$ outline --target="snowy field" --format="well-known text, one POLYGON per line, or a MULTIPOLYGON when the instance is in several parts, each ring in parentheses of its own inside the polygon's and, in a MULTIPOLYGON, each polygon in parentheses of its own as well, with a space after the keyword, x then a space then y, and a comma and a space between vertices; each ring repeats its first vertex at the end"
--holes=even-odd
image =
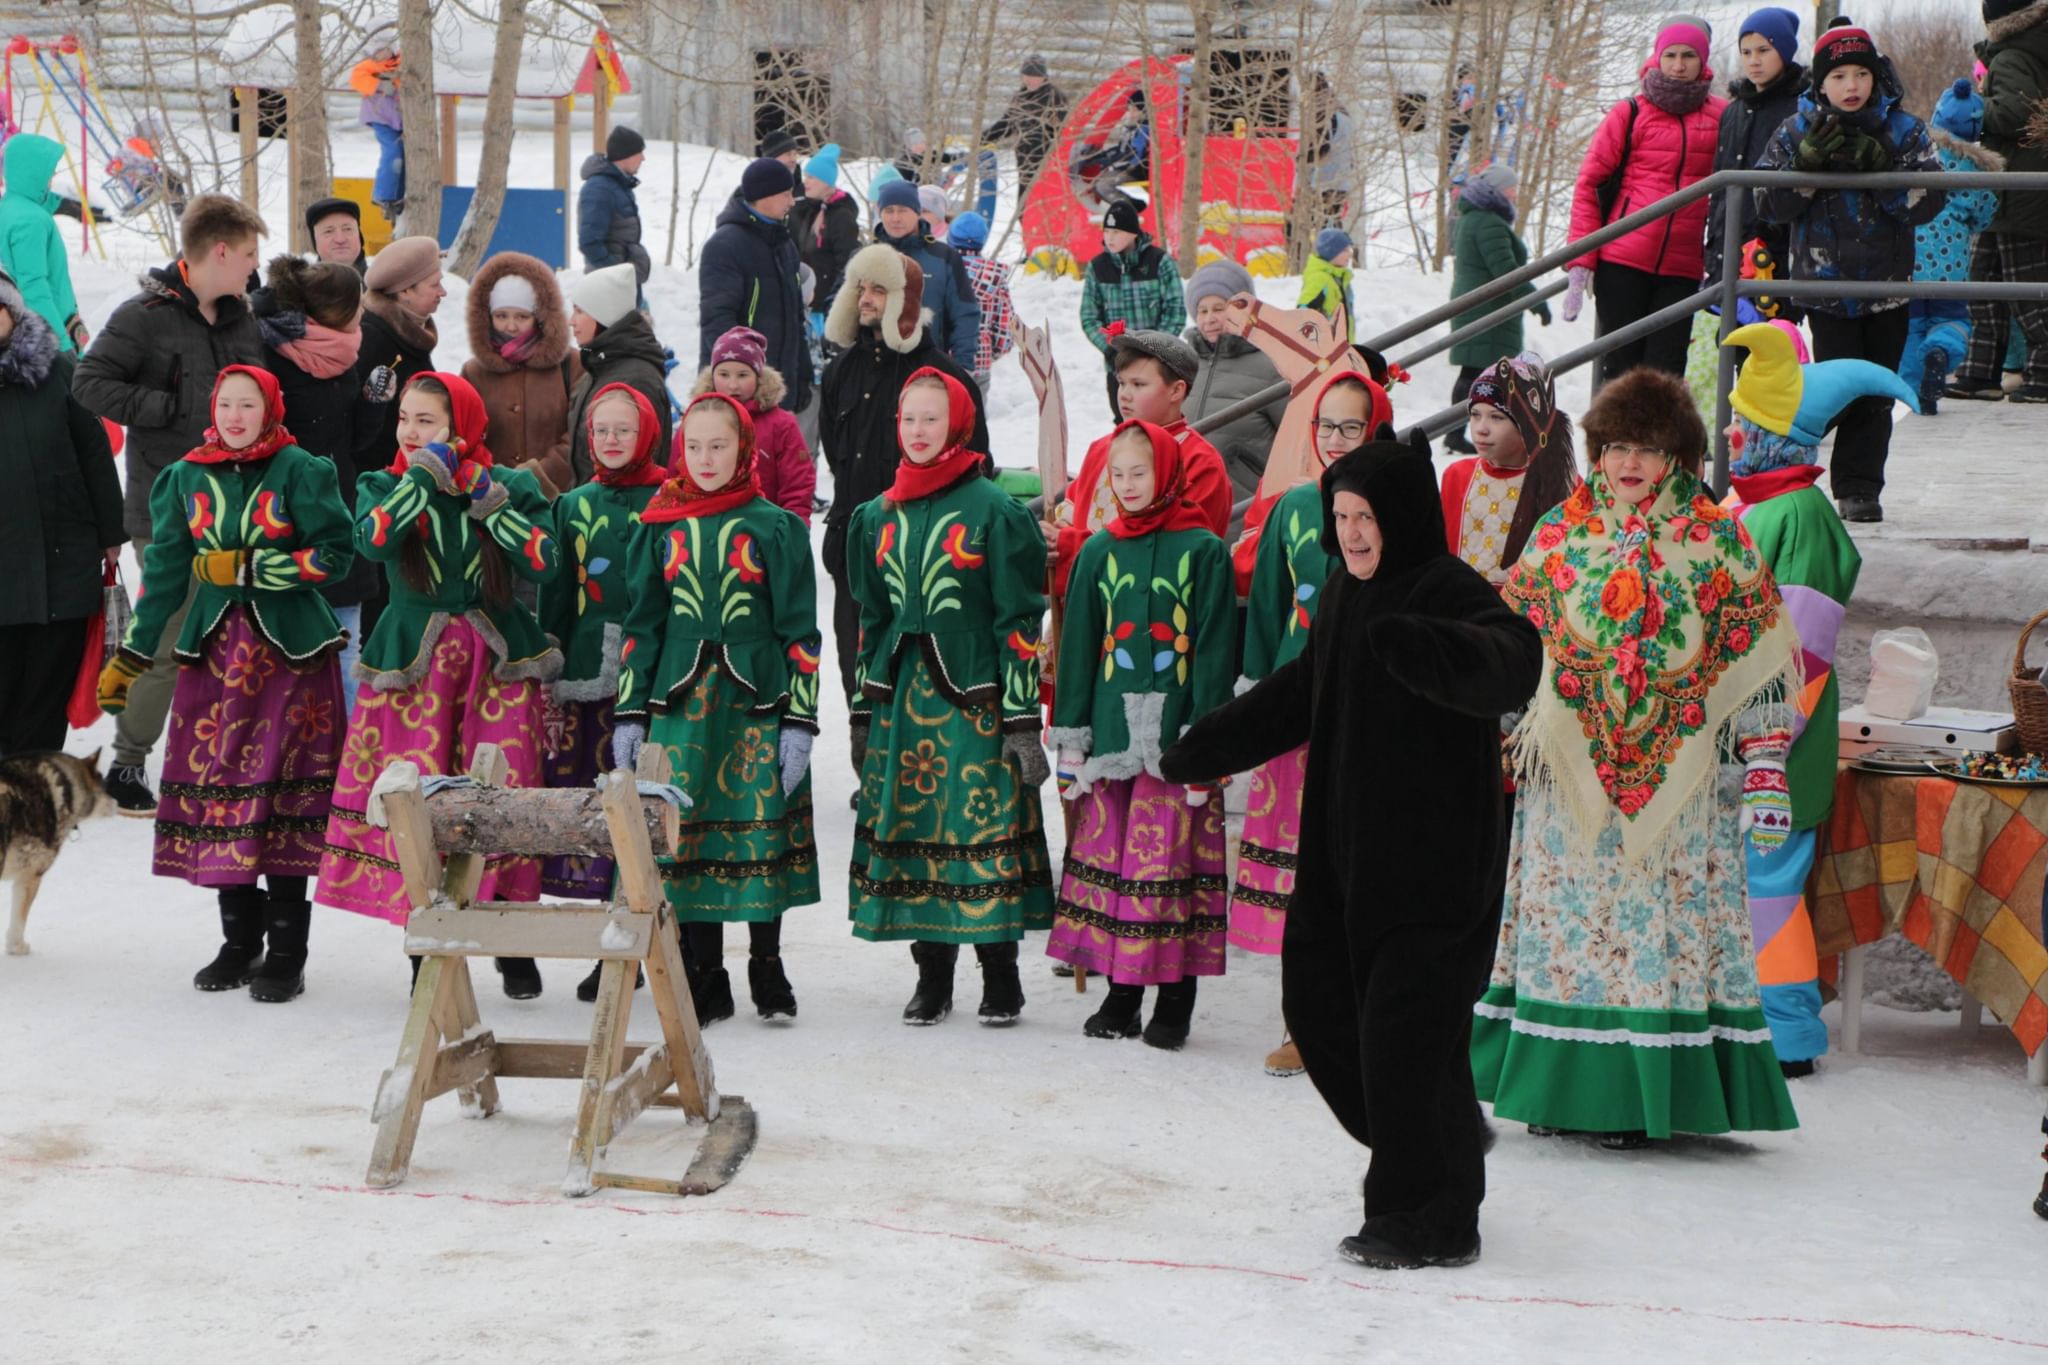
MULTIPOLYGON (((1011 1031, 977 1028, 972 957, 962 960, 956 1016, 930 1031, 897 1022, 915 974, 904 947, 853 942, 844 923, 851 827, 844 708, 828 695, 815 767, 826 902, 788 917, 785 952, 803 1013, 790 1027, 739 1017, 706 1032, 720 1085, 760 1111, 760 1148, 731 1185, 707 1200, 607 1192, 579 1202, 559 1196, 576 1088, 567 1082, 507 1081, 498 1117, 469 1123, 445 1097, 427 1110, 408 1183, 389 1193, 364 1188, 373 1091, 394 1055, 406 1008, 407 969, 392 927, 329 909, 316 912, 307 995, 286 1009, 192 991, 189 977, 216 946, 212 896, 148 874, 150 826, 126 819, 87 826, 49 879, 28 931, 35 955, 0 959, 0 1362, 207 1361, 899 1360, 1976 1361, 2040 1359, 2048 1344, 2039 1266, 2048 1228, 2031 1215, 2042 1103, 2007 1032, 1962 1036, 1953 1016, 1868 1009, 1863 1051, 1794 1086, 1802 1129, 1617 1156, 1505 1125, 1490 1163, 1484 1259, 1468 1270, 1374 1276, 1336 1258, 1335 1242, 1356 1228, 1364 1155, 1330 1119, 1305 1079, 1270 1079, 1258 1063, 1279 1038, 1277 961, 1233 952, 1227 977, 1204 986, 1184 1053, 1083 1039, 1079 1024, 1099 1000, 1049 976, 1037 936, 1026 944, 1027 1013, 1011 1031)), ((1020 312, 1056 323, 1076 445, 1108 429, 1094 355, 1074 326, 1079 284, 1021 281, 1020 312)), ((572 997, 583 963, 550 963, 541 1000, 506 1002, 486 964, 478 981, 484 1020, 502 1036, 586 1037, 589 1011, 572 997)), ((645 1115, 612 1147, 610 1167, 679 1175, 695 1141, 675 1112, 645 1115)), ((1447 277, 1376 269, 1361 284, 1367 334, 1444 297, 1447 277)), ((1028 387, 1011 359, 998 367, 991 416, 999 459, 1029 465, 1036 436, 1028 387)), ((97 327, 151 253, 119 237, 121 260, 77 267, 84 313, 97 327)), ((659 271, 651 291, 660 334, 695 359, 695 279, 659 271)), ((1395 396, 1411 417, 1445 403, 1451 374, 1439 362, 1395 396)), ((654 146, 641 203, 651 231, 665 226, 670 151, 654 146)), ((439 362, 455 369, 465 351, 461 282, 450 279, 439 362)), ((1529 332, 1551 354, 1589 336, 1590 322, 1529 332)), ((1296 281, 1264 281, 1262 295, 1291 306, 1296 281)), ((105 722, 71 743, 81 753, 111 737, 105 722)), ((706 153, 686 148, 683 175, 694 186, 706 153)), ((655 1034, 643 993, 633 1036, 655 1034)), ((732 933, 729 966, 743 972, 743 935, 732 933)), ((697 241, 723 196, 706 192, 697 241)), ((360 149, 338 128, 345 173, 360 149)), ((265 180, 281 199, 281 151, 265 180)))

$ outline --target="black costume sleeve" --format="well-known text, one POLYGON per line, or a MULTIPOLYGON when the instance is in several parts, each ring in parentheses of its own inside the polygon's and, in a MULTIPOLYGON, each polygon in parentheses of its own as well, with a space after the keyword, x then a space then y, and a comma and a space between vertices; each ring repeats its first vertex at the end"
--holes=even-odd
POLYGON ((1534 693, 1540 679, 1543 653, 1539 633, 1475 572, 1448 577, 1429 596, 1425 611, 1395 613, 1377 618, 1367 626, 1367 638, 1381 664, 1402 685, 1430 702, 1464 714, 1493 718, 1522 707, 1534 693))
POLYGON ((1311 727, 1315 630, 1312 625, 1301 653, 1243 694, 1200 719, 1160 756, 1160 774, 1170 782, 1193 783, 1248 771, 1309 741, 1311 727))

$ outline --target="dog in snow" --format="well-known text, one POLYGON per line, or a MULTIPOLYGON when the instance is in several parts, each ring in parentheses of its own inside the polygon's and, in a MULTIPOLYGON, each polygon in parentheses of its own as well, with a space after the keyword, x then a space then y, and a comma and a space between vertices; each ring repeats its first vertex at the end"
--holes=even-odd
POLYGON ((0 759, 0 878, 13 884, 12 909, 5 937, 6 950, 9 955, 26 955, 30 950, 24 936, 26 920, 41 883, 68 839, 83 820, 114 815, 116 808, 97 771, 98 751, 84 759, 59 752, 28 753, 0 759))

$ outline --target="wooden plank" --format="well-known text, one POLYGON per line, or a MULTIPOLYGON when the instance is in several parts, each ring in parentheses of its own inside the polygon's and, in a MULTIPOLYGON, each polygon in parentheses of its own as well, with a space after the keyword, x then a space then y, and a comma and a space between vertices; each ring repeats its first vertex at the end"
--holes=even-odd
POLYGON ((683 968, 673 914, 665 904, 659 909, 650 951, 645 962, 649 990, 659 1014, 663 1035, 675 1074, 675 1082, 681 1105, 691 1119, 708 1121, 717 1118, 721 1108, 711 1061, 704 1047, 688 983, 683 968))
MULTIPOLYGON (((496 1074, 502 1077, 571 1080, 579 1079, 584 1072, 589 1050, 587 1042, 528 1039, 498 1039, 497 1046, 498 1065, 496 1074)), ((627 1062, 636 1059, 650 1044, 627 1043, 621 1055, 627 1062)))
MULTIPOLYGON (((457 1036, 464 1039, 479 1035, 490 1036, 482 1027, 467 959, 455 958, 450 963, 448 969, 453 980, 451 991, 460 1032, 457 1036)), ((488 1073, 476 1085, 460 1088, 459 1099, 465 1113, 477 1117, 487 1117, 499 1110, 500 1102, 495 1082, 488 1073)))
POLYGON ((651 1049, 645 1049, 609 1084, 610 1094, 606 1108, 608 1132, 607 1141, 627 1126, 673 1083, 673 1072, 665 1045, 658 1045, 651 1049))
POLYGON ((563 193, 564 262, 573 264, 577 258, 573 208, 576 196, 571 193, 570 168, 571 154, 570 119, 574 97, 565 95, 554 100, 553 150, 554 154, 554 187, 563 193))
POLYGON ((432 1051, 439 1037, 433 1021, 449 982, 446 958, 428 957, 422 963, 394 1067, 383 1075, 371 1114, 378 1127, 365 1183, 375 1188, 393 1187, 405 1178, 433 1065, 432 1051))
POLYGON ((640 961, 647 955, 654 925, 653 916, 619 912, 600 914, 576 913, 552 914, 523 907, 508 912, 487 901, 463 910, 443 901, 412 913, 406 928, 406 952, 416 954, 640 961))
POLYGON ((758 1136, 758 1121, 754 1110, 739 1096, 730 1096, 725 1112, 711 1126, 682 1181, 599 1171, 592 1179, 596 1186, 679 1196, 701 1196, 711 1194, 726 1185, 754 1149, 758 1136))
POLYGON ((615 895, 636 913, 649 914, 666 903, 639 799, 630 776, 620 771, 614 772, 601 797, 617 872, 615 895))
POLYGON ((259 176, 258 171, 260 110, 258 89, 252 87, 235 87, 239 133, 239 153, 241 161, 241 196, 247 207, 260 212, 259 176))
POLYGON ((610 94, 607 82, 600 77, 592 82, 593 119, 592 124, 592 152, 597 155, 605 154, 609 128, 610 106, 610 94))
POLYGON ((593 1018, 591 1039, 585 1062, 568 1167, 563 1178, 563 1192, 572 1197, 584 1197, 595 1189, 591 1176, 602 1141, 600 1133, 607 1086, 623 1059, 625 1018, 631 1007, 631 966, 616 960, 603 962, 593 1018))
POLYGON ((458 184, 457 139, 457 110, 458 96, 443 94, 438 97, 440 108, 440 130, 441 182, 445 187, 458 184))
MULTIPOLYGON (((536 789, 458 788, 438 792, 426 803, 436 849, 446 855, 515 852, 522 856, 613 857, 614 846, 600 794, 592 787, 536 789)), ((625 791, 648 836, 667 852, 674 850, 680 817, 665 800, 633 796, 629 780, 625 791)))
POLYGON ((493 1076, 497 1063, 495 1038, 487 1031, 441 1048, 434 1058, 432 1073, 423 1098, 431 1100, 452 1090, 473 1093, 493 1076))
MULTIPOLYGON (((638 779, 661 784, 669 783, 673 774, 667 747, 657 744, 644 744, 636 759, 635 775, 638 779)), ((663 800, 659 805, 664 820, 661 829, 656 832, 650 820, 650 834, 654 836, 657 852, 672 856, 678 851, 680 843, 680 812, 663 800)))
MULTIPOLYGON (((474 903, 487 867, 484 853, 521 848, 515 841, 504 844, 503 849, 465 850, 447 858, 442 883, 450 900, 460 907, 474 903)), ((488 742, 479 745, 473 754, 466 774, 488 791, 503 788, 509 773, 509 764, 498 745, 488 742)), ((426 803, 430 825, 437 799, 426 803)))
POLYGON ((442 861, 433 849, 431 830, 423 798, 416 783, 409 788, 386 793, 382 799, 387 827, 408 900, 416 913, 433 902, 442 884, 442 861))

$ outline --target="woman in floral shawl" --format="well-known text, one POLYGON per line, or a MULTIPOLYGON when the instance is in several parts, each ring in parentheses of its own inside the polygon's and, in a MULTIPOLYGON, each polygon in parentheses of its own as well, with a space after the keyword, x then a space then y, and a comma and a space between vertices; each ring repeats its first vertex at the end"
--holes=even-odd
POLYGON ((1546 639, 1545 676, 1515 737, 1519 799, 1511 837, 1503 925, 1492 979, 1477 1009, 1472 1048, 1479 1097, 1538 1132, 1604 1133, 1601 1146, 1623 1151, 1675 1133, 1789 1129, 1797 1124, 1762 1014, 1746 900, 1744 830, 1781 843, 1791 821, 1783 768, 1798 682, 1797 639, 1770 574, 1739 523, 1717 505, 1698 476, 1706 435, 1682 382, 1657 370, 1637 369, 1604 387, 1584 420, 1593 477, 1537 526, 1504 592, 1546 639))

